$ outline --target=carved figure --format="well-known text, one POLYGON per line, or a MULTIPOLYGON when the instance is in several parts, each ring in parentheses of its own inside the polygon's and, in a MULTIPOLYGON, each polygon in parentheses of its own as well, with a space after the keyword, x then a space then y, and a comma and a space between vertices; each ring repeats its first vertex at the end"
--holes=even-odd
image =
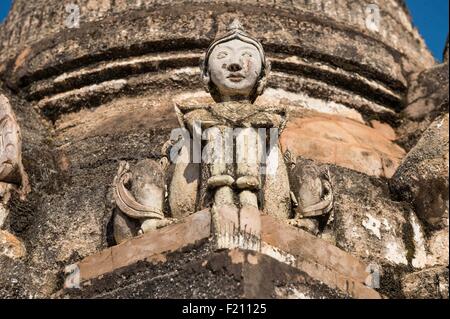
POLYGON ((291 161, 290 178, 291 194, 294 206, 294 218, 289 221, 290 224, 308 231, 316 235, 329 223, 333 220, 331 214, 333 207, 333 195, 329 172, 326 170, 317 166, 312 163, 306 163, 299 161, 295 163, 291 161))
MULTIPOLYGON (((246 33, 238 21, 234 21, 223 35, 219 35, 208 48, 201 67, 203 84, 216 103, 208 105, 192 105, 176 104, 175 109, 181 127, 186 129, 187 135, 174 137, 163 147, 164 165, 148 160, 140 162, 131 171, 128 164, 122 162, 114 182, 114 196, 117 207, 114 224, 116 241, 120 242, 138 233, 162 227, 173 221, 165 216, 171 216, 176 220, 205 207, 213 207, 213 217, 216 210, 225 207, 231 211, 231 223, 240 231, 248 226, 240 223, 250 221, 262 211, 284 219, 294 218, 292 224, 306 229, 314 233, 318 232, 318 224, 311 218, 330 212, 332 205, 332 192, 328 177, 307 167, 301 167, 292 171, 295 192, 290 192, 288 169, 277 141, 287 119, 287 110, 283 107, 254 104, 257 97, 263 93, 271 67, 260 42, 246 33), (168 211, 164 212, 167 160, 169 153, 171 159, 176 158, 168 191, 168 211), (197 135, 200 140, 200 147, 203 151, 202 159, 195 162, 191 138, 197 135), (291 199, 297 207, 293 215, 291 199), (206 189, 206 195, 200 192, 206 189)), ((245 230, 246 234, 258 234, 258 225, 254 224, 250 230, 245 230)))
POLYGON ((21 136, 20 129, 15 116, 13 112, 9 101, 4 95, 0 94, 0 226, 1 228, 8 214, 7 204, 10 198, 11 191, 17 191, 22 200, 29 191, 29 187, 28 178, 23 167, 21 153, 21 136))
MULTIPOLYGON (((265 186, 275 186, 264 182, 270 178, 261 160, 261 152, 268 136, 258 135, 258 128, 275 128, 282 129, 286 120, 286 112, 284 108, 253 104, 258 96, 263 93, 270 68, 261 43, 246 33, 238 22, 234 21, 224 35, 218 37, 209 47, 206 53, 202 67, 202 78, 205 88, 217 103, 201 106, 177 105, 177 112, 181 124, 194 134, 194 123, 199 122, 207 142, 209 154, 207 186, 213 195, 215 206, 242 207, 249 206, 261 209, 267 200, 263 194, 274 193, 265 186), (235 150, 228 148, 229 140, 235 138, 235 150)), ((279 196, 270 199, 271 204, 281 203, 276 211, 287 216, 290 209, 287 174, 285 172, 276 187, 285 186, 285 193, 276 192, 279 196)), ((272 145, 278 165, 284 165, 277 145, 272 145)), ((180 208, 173 204, 170 208, 176 212, 180 208)))
POLYGON ((113 183, 114 187, 114 199, 117 206, 114 218, 114 237, 117 243, 123 242, 123 241, 139 234, 165 226, 172 221, 164 216, 164 204, 166 195, 165 172, 167 168, 164 163, 158 163, 153 160, 146 159, 138 162, 131 171, 130 166, 128 162, 121 162, 116 176, 113 183))

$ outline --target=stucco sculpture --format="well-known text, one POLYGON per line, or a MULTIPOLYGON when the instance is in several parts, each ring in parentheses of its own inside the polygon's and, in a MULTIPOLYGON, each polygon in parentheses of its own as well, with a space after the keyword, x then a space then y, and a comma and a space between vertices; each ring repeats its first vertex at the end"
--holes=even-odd
POLYGON ((21 136, 20 129, 8 98, 0 94, 0 228, 2 227, 8 214, 8 209, 7 205, 11 196, 11 191, 16 191, 22 199, 29 190, 28 178, 23 167, 22 161, 21 144, 21 136))
POLYGON ((214 212, 224 207, 235 212, 237 220, 250 211, 253 216, 261 211, 286 220, 295 217, 294 224, 317 234, 316 222, 311 222, 311 216, 317 216, 330 211, 332 206, 331 185, 325 175, 318 175, 313 178, 302 178, 300 172, 293 172, 303 184, 298 187, 296 196, 290 191, 288 169, 277 140, 286 123, 288 112, 284 107, 253 103, 263 93, 270 70, 270 65, 260 42, 245 32, 236 19, 230 25, 225 33, 216 37, 207 50, 201 68, 201 75, 206 91, 210 93, 215 103, 208 105, 196 105, 176 104, 175 109, 180 125, 189 133, 170 140, 164 147, 163 154, 175 162, 168 191, 168 208, 164 214, 166 169, 154 161, 140 162, 131 174, 128 164, 122 162, 115 180, 115 200, 119 210, 115 218, 115 237, 118 242, 137 233, 135 229, 145 232, 166 225, 168 221, 165 215, 178 219, 203 208, 212 207, 214 212), (201 161, 196 161, 191 139, 196 135, 200 135, 201 161), (293 212, 292 200, 297 207, 299 202, 304 209, 302 214, 293 212), (129 219, 142 222, 140 227, 129 223, 129 219), (131 182, 133 197, 124 185, 131 182), (309 183, 323 185, 323 187, 310 187, 309 183), (172 148, 178 143, 183 146, 172 148), (324 202, 323 193, 328 195, 324 202))
POLYGON ((328 170, 311 163, 306 164, 299 161, 294 161, 290 159, 290 153, 288 152, 284 155, 290 167, 289 171, 292 201, 293 201, 293 219, 289 220, 290 224, 308 231, 317 235, 326 228, 333 220, 332 212, 333 208, 333 192, 330 178, 330 174, 328 170))
MULTIPOLYGON (((208 175, 207 186, 213 194, 215 206, 251 206, 257 208, 262 208, 262 204, 258 202, 258 194, 264 190, 262 178, 267 175, 261 162, 261 148, 267 135, 259 136, 257 128, 282 128, 286 115, 286 110, 253 104, 258 96, 263 92, 270 69, 270 65, 266 58, 261 44, 243 31, 239 22, 235 21, 229 26, 227 34, 218 37, 210 46, 207 51, 202 66, 202 79, 206 89, 211 95, 216 103, 204 106, 177 105, 177 111, 179 115, 181 124, 193 133, 195 122, 199 123, 210 148, 206 148, 206 158, 210 159, 208 166, 208 175), (234 138, 235 150, 228 148, 229 140, 234 138)), ((176 206, 170 208, 177 210, 176 206)))

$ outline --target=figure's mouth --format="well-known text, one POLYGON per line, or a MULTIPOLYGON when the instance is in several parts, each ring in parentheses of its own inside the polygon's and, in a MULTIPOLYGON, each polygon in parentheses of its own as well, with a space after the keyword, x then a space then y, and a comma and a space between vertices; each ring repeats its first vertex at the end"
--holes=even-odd
POLYGON ((228 79, 233 82, 239 82, 245 78, 246 77, 238 73, 233 73, 229 75, 228 74, 227 79, 228 79))

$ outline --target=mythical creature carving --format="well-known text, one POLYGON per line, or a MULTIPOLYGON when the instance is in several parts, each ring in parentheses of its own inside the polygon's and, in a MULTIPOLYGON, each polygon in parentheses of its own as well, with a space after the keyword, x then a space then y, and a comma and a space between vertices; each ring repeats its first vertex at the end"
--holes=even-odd
POLYGON ((290 158, 290 152, 284 155, 290 167, 289 171, 291 192, 291 196, 293 203, 293 219, 288 220, 290 224, 308 231, 313 234, 317 235, 328 225, 333 221, 332 213, 334 201, 329 170, 323 167, 319 167, 313 163, 306 163, 299 160, 295 161, 290 158))
POLYGON ((113 183, 114 187, 114 200, 117 206, 114 218, 114 237, 117 243, 119 243, 138 234, 160 228, 169 224, 172 220, 165 217, 164 210, 166 195, 166 186, 165 177, 167 166, 163 161, 159 162, 147 159, 137 163, 132 170, 128 162, 121 162, 116 176, 113 183))

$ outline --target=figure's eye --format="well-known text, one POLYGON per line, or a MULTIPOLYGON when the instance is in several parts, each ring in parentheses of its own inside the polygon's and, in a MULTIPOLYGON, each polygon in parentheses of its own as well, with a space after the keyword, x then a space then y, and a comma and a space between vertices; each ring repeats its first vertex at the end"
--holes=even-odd
POLYGON ((248 57, 248 58, 252 57, 252 53, 248 52, 243 52, 242 55, 244 57, 248 57))
POLYGON ((220 59, 225 58, 227 56, 227 52, 222 51, 217 54, 217 58, 220 59))

